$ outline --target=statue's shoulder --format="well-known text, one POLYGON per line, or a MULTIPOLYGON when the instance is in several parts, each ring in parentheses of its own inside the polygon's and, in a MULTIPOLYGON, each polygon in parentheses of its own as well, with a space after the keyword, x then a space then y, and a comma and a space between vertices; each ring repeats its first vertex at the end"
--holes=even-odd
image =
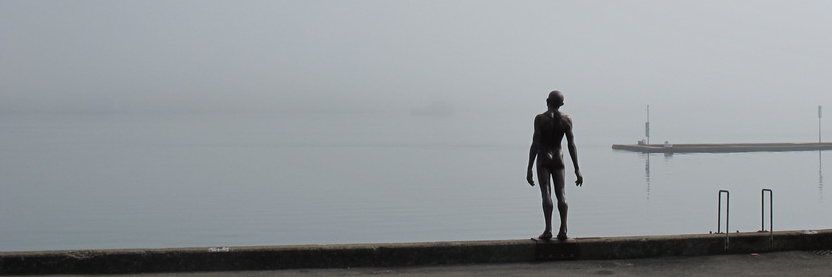
POLYGON ((570 129, 572 128, 572 120, 570 116, 564 113, 563 113, 560 114, 561 119, 561 123, 562 121, 566 127, 570 129))
POLYGON ((539 121, 549 120, 549 116, 547 116, 545 112, 543 113, 537 114, 535 117, 535 122, 541 122, 539 121))

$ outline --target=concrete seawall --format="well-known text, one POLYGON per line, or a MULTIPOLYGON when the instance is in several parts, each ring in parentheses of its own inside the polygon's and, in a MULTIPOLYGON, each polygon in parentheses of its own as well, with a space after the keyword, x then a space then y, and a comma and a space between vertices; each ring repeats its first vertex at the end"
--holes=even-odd
POLYGON ((623 259, 665 256, 689 256, 801 250, 819 250, 832 249, 832 228, 831 230, 736 233, 728 234, 727 245, 725 234, 650 236, 590 238, 579 238, 565 242, 538 242, 528 239, 516 240, 404 243, 240 247, 100 250, 12 252, 0 252, 0 274, 109 274, 124 273, 266 270, 302 268, 384 267, 491 263, 530 262, 544 260, 577 259, 623 259))
POLYGON ((777 152, 800 151, 809 151, 832 150, 832 143, 826 142, 820 143, 736 143, 714 144, 623 144, 613 144, 611 149, 647 153, 729 153, 752 152, 777 152))

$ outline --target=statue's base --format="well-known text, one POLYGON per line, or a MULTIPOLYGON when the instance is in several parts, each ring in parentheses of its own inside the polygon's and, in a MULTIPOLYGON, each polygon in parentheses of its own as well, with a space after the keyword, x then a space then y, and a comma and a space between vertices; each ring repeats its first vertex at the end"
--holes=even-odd
POLYGON ((535 258, 538 260, 550 261, 559 260, 572 260, 577 258, 578 252, 578 244, 572 237, 565 240, 559 240, 555 238, 551 239, 541 239, 534 237, 536 238, 530 238, 536 242, 536 249, 535 258))

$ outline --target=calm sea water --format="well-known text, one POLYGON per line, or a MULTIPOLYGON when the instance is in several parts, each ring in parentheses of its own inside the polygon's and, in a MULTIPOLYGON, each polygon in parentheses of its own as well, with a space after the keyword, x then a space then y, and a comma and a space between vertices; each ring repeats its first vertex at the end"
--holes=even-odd
MULTIPOLYGON (((119 114, 79 115, 20 114, 0 116, 0 251, 71 249, 183 247, 507 239, 521 239, 539 235, 543 227, 539 190, 524 183, 533 114, 458 113, 448 117, 413 116, 408 113, 379 113, 301 114, 277 113, 271 114, 119 114)), ((823 172, 832 172, 832 152, 789 152, 718 154, 650 155, 611 150, 611 143, 631 143, 639 139, 619 126, 602 126, 598 121, 576 119, 576 133, 585 186, 568 186, 570 235, 580 237, 716 232, 718 189, 731 190, 731 230, 752 231, 760 230, 760 190, 767 187, 774 191, 774 230, 832 228, 832 201, 824 193, 823 172)), ((753 131, 733 135, 731 142, 766 140, 753 131)), ((567 169, 567 184, 575 179, 567 169)))

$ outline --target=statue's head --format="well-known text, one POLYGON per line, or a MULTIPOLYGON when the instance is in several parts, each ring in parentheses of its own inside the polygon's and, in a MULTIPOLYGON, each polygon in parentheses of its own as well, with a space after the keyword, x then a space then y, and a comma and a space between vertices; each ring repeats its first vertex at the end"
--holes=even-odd
POLYGON ((559 91, 558 90, 554 90, 550 92, 548 97, 546 101, 548 106, 551 108, 558 108, 564 104, 564 98, 563 94, 559 91))

